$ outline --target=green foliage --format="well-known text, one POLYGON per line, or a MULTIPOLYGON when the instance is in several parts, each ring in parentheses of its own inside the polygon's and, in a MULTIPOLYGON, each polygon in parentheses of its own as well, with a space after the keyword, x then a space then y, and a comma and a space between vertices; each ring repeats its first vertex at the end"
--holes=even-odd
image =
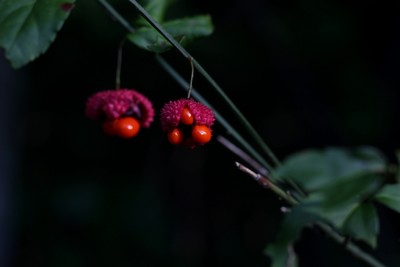
MULTIPOLYGON (((160 1, 156 0, 148 0, 144 6, 145 9, 152 17, 158 23, 178 42, 182 45, 187 45, 188 43, 196 38, 207 36, 213 33, 213 27, 211 17, 208 15, 200 15, 166 21, 164 21, 165 12, 171 1, 165 0, 160 1)), ((169 42, 142 17, 140 17, 133 25, 139 27, 127 35, 128 39, 137 46, 150 52, 161 53, 169 50, 173 47, 169 42)))
MULTIPOLYGON (((5 48, 6 56, 13 68, 19 68, 34 60, 47 51, 52 42, 56 39, 57 34, 68 17, 75 1, 76 0, 0 0, 0 47, 5 48)), ((196 38, 210 35, 213 31, 213 27, 210 15, 202 15, 172 20, 164 22, 164 18, 167 8, 172 2, 168 0, 148 0, 144 2, 146 10, 181 44, 185 45, 196 38)), ((128 34, 128 39, 133 43, 141 48, 153 52, 159 53, 164 52, 172 48, 171 44, 162 37, 143 17, 140 17, 134 22, 138 29, 128 34)))
POLYGON ((56 37, 56 35, 64 23, 68 16, 75 0, 0 0, 0 46, 5 49, 7 58, 11 63, 12 67, 19 68, 36 58, 47 50, 56 37))
POLYGON ((296 207, 287 213, 282 222, 279 230, 276 236, 276 242, 272 243, 267 246, 265 250, 265 254, 271 258, 272 263, 271 267, 297 267, 297 256, 294 251, 293 247, 296 240, 300 237, 302 228, 317 220, 314 214, 305 211, 296 207))
POLYGON ((400 213, 400 184, 392 184, 388 185, 385 185, 375 197, 375 199, 379 202, 396 211, 400 213))
MULTIPOLYGON (((168 6, 171 4, 171 0, 145 0, 143 4, 142 5, 147 11, 156 21, 160 22, 164 21, 164 17, 168 6)), ((135 25, 142 26, 149 26, 148 22, 141 16, 136 20, 135 25)))
MULTIPOLYGON (((255 140, 267 153, 277 167, 275 170, 259 155, 255 151, 227 121, 216 112, 219 121, 254 158, 270 171, 270 190, 274 190, 273 183, 279 181, 295 189, 288 195, 289 203, 294 205, 285 215, 276 236, 276 240, 266 247, 265 252, 271 259, 273 267, 298 267, 298 260, 294 248, 296 242, 299 238, 304 227, 325 224, 332 228, 338 235, 364 242, 373 248, 377 246, 377 236, 379 232, 379 218, 374 204, 378 202, 400 213, 400 184, 385 184, 388 167, 387 161, 380 151, 372 147, 365 146, 354 149, 331 147, 324 149, 311 149, 292 154, 281 165, 269 149, 240 112, 208 74, 194 60, 194 65, 230 105, 235 114, 241 119, 255 140)), ((33 60, 46 51, 67 18, 75 0, 0 0, 0 46, 5 49, 7 57, 14 68, 18 68, 33 60)), ((140 17, 135 21, 134 26, 127 35, 128 40, 141 48, 158 54, 187 44, 194 39, 210 35, 214 31, 210 15, 201 15, 164 21, 166 11, 170 4, 170 0, 144 0, 145 10, 152 16, 150 20, 140 17), (172 38, 155 29, 154 25, 165 30, 172 38), (152 18, 158 24, 149 24, 152 18), (173 44, 175 39, 178 44, 173 44)), ((120 22, 124 20, 117 14, 113 14, 120 22)), ((277 186, 281 191, 280 198, 286 193, 277 186)), ((192 58, 187 52, 184 57, 192 58)), ((175 74, 175 79, 179 81, 179 76, 175 74)), ((396 179, 400 181, 400 171, 396 179)), ((206 99, 201 101, 207 103, 206 99)))
POLYGON ((333 227, 342 235, 351 237, 353 239, 363 241, 372 247, 376 247, 379 230, 379 219, 373 200, 379 201, 399 211, 400 197, 400 187, 389 185, 382 187, 386 168, 386 161, 382 154, 376 149, 371 147, 363 147, 352 149, 330 147, 322 150, 312 149, 296 153, 288 157, 276 171, 277 175, 284 179, 290 179, 304 189, 305 196, 299 200, 299 204, 294 207, 285 217, 274 242, 267 247, 267 251, 273 262, 273 267, 285 266, 290 256, 289 249, 295 242, 302 228, 308 223, 314 223, 325 222, 333 227))
POLYGON ((332 147, 322 150, 311 149, 293 154, 286 159, 283 166, 276 171, 276 175, 285 179, 289 178, 303 187, 307 192, 311 192, 325 188, 341 182, 351 180, 372 172, 381 172, 385 170, 385 160, 379 151, 371 147, 363 147, 356 149, 350 150, 332 147))
POLYGON ((377 243, 377 235, 379 231, 379 222, 377 213, 376 209, 372 204, 367 202, 368 203, 361 203, 354 208, 347 218, 342 228, 345 234, 349 235, 356 239, 363 240, 370 245, 375 248, 377 243))
MULTIPOLYGON (((206 36, 212 33, 213 28, 210 16, 205 15, 203 16, 198 16, 168 21, 162 24, 165 30, 171 34, 178 42, 184 45, 195 38, 206 36)), ((128 34, 128 39, 138 46, 146 50, 157 53, 162 53, 172 48, 171 44, 152 27, 142 27, 132 33, 128 34)))

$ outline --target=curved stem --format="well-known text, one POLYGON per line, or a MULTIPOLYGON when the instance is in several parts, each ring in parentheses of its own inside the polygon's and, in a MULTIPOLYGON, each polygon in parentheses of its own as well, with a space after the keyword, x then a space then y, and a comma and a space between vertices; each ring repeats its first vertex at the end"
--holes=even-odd
POLYGON ((121 72, 122 60, 122 54, 123 46, 125 42, 126 38, 124 37, 121 41, 118 48, 117 58, 116 75, 116 86, 115 86, 117 90, 120 89, 121 82, 120 81, 121 72))
POLYGON ((191 56, 189 59, 191 67, 191 73, 189 86, 187 98, 190 98, 193 84, 194 72, 193 59, 191 56))

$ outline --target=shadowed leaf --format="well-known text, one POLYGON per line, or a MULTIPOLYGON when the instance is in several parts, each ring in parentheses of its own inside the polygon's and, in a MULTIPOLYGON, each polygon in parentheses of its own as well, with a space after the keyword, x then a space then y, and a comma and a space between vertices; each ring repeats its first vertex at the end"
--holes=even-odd
POLYGON ((394 184, 392 185, 387 185, 382 188, 382 189, 375 197, 376 200, 390 208, 400 213, 400 184, 394 184))
POLYGON ((350 234, 353 238, 365 241, 368 244, 375 249, 377 242, 377 237, 379 230, 379 222, 377 213, 375 207, 370 203, 363 203, 360 205, 358 205, 348 217, 342 229, 346 234, 350 234))
POLYGON ((315 150, 317 149, 302 151, 294 154, 289 157, 283 162, 282 166, 278 168, 276 172, 278 177, 289 178, 303 187, 306 191, 311 192, 343 182, 358 178, 364 175, 377 172, 382 172, 386 168, 385 160, 379 151, 371 147, 363 147, 355 149, 333 148, 334 147, 321 150, 315 150))
MULTIPOLYGON (((163 28, 179 42, 184 45, 196 38, 210 35, 213 31, 213 27, 210 16, 206 15, 202 16, 198 16, 168 21, 162 24, 163 28)), ((128 39, 138 46, 146 50, 158 53, 164 52, 172 48, 172 47, 168 41, 152 27, 143 27, 128 35, 128 39)))
POLYGON ((47 50, 56 37, 56 35, 69 15, 75 0, 0 0, 0 46, 5 49, 7 59, 10 61, 13 68, 19 68, 36 58, 47 50))
POLYGON ((272 243, 267 246, 264 252, 270 257, 272 263, 271 267, 297 267, 297 257, 293 249, 294 244, 300 236, 302 231, 305 226, 315 221, 319 218, 313 214, 301 209, 302 208, 294 207, 290 212, 286 214, 283 220, 279 230, 275 238, 276 241, 272 243))
MULTIPOLYGON (((146 0, 142 5, 147 12, 159 23, 162 23, 164 18, 165 13, 167 8, 171 2, 170 0, 146 0)), ((141 16, 136 20, 135 25, 145 26, 149 25, 147 21, 141 16)))

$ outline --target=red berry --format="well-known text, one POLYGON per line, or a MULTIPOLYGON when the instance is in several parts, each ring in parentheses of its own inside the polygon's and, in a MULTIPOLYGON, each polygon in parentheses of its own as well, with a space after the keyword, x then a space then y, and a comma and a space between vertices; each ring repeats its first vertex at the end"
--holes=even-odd
POLYGON ((168 132, 168 141, 172 144, 178 144, 182 142, 183 138, 183 134, 181 130, 177 128, 174 129, 168 132))
POLYGON ((113 130, 114 134, 122 138, 128 139, 133 137, 137 135, 140 129, 140 124, 137 119, 136 119, 132 117, 123 117, 115 120, 113 124, 113 130))
POLYGON ((193 116, 191 112, 188 107, 184 107, 181 113, 181 117, 180 119, 183 124, 189 125, 193 124, 194 120, 193 116))
POLYGON ((192 137, 195 142, 201 144, 206 143, 210 141, 212 136, 211 131, 209 127, 205 125, 195 125, 192 129, 192 137))

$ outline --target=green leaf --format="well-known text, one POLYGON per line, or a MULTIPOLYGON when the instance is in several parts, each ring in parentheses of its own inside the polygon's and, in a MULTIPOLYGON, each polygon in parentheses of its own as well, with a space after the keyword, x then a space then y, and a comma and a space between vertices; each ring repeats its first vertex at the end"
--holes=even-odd
POLYGON ((390 184, 392 185, 387 185, 382 188, 379 193, 375 196, 375 200, 376 200, 390 208, 400 213, 400 184, 390 184))
POLYGON ((340 203, 340 205, 332 206, 326 206, 324 202, 326 201, 326 196, 322 193, 313 193, 298 207, 305 211, 311 213, 329 223, 339 229, 343 226, 345 222, 348 217, 358 205, 359 203, 356 198, 350 199, 345 203, 340 203))
POLYGON ((351 235, 353 238, 361 240, 374 247, 376 246, 376 238, 378 231, 378 218, 374 207, 369 203, 364 201, 380 188, 380 183, 374 175, 366 175, 359 179, 347 181, 345 183, 339 184, 331 188, 327 188, 311 194, 298 207, 305 211, 313 214, 342 232, 351 235))
POLYGON ((297 240, 300 236, 303 229, 307 224, 314 222, 318 219, 314 214, 308 212, 297 207, 294 207, 290 212, 286 214, 283 220, 274 242, 268 245, 264 251, 266 255, 270 257, 272 263, 271 267, 297 267, 297 257, 294 250, 294 245, 297 240))
MULTIPOLYGON (((167 7, 171 4, 171 0, 146 0, 142 5, 145 10, 159 23, 162 23, 164 18, 167 7)), ((147 21, 141 16, 136 20, 135 25, 140 26, 147 26, 149 25, 147 21)))
POLYGON ((45 52, 56 37, 56 34, 60 29, 70 13, 75 0, 0 0, 0 46, 5 49, 7 59, 10 61, 13 68, 18 68, 37 58, 41 54, 45 52))
POLYGON ((326 184, 327 177, 326 177, 329 172, 329 170, 322 152, 317 150, 311 150, 303 151, 295 153, 291 155, 285 160, 281 166, 277 168, 276 172, 276 176, 281 177, 285 179, 291 179, 303 186, 306 190, 311 191, 315 190, 326 184))
POLYGON ((365 202, 373 197, 381 186, 384 180, 381 175, 384 171, 386 166, 385 159, 379 151, 371 147, 361 147, 354 149, 348 149, 331 147, 323 150, 308 150, 297 153, 289 157, 276 172, 285 179, 290 179, 308 191, 308 195, 304 197, 298 207, 302 211, 313 215, 323 221, 327 222, 343 233, 347 233, 356 239, 361 240, 372 246, 376 246, 377 233, 379 229, 377 213, 372 205, 365 202))
POLYGON ((345 234, 350 234, 353 238, 365 241, 368 244, 375 249, 377 242, 377 237, 379 230, 379 222, 377 213, 375 207, 370 203, 363 203, 357 206, 348 217, 342 228, 345 234))
MULTIPOLYGON (((170 34, 179 42, 184 45, 196 38, 210 35, 213 31, 213 27, 210 16, 206 15, 192 17, 174 20, 161 24, 166 31, 170 34)), ((128 34, 128 39, 138 46, 149 51, 160 53, 167 51, 172 47, 166 39, 152 27, 142 27, 136 31, 128 34)))
POLYGON ((368 173, 381 172, 385 169, 385 160, 379 151, 371 147, 362 147, 355 149, 336 148, 331 147, 323 150, 318 150, 314 149, 302 151, 289 156, 277 170, 276 175, 285 179, 290 179, 303 187, 306 191, 311 192, 327 187, 345 180, 357 179, 359 177, 368 173))
POLYGON ((322 199, 321 204, 326 208, 333 208, 355 202, 361 202, 367 199, 371 198, 372 195, 375 194, 380 187, 384 179, 380 176, 372 174, 366 174, 350 180, 342 180, 335 183, 328 187, 321 189, 318 193, 322 195, 322 199))
POLYGON ((312 214, 321 221, 323 221, 335 227, 340 232, 358 240, 363 241, 373 247, 376 247, 377 237, 379 230, 379 225, 378 216, 374 206, 370 203, 362 202, 358 202, 355 198, 353 201, 339 206, 327 208, 320 203, 308 201, 297 207, 306 213, 312 214))

